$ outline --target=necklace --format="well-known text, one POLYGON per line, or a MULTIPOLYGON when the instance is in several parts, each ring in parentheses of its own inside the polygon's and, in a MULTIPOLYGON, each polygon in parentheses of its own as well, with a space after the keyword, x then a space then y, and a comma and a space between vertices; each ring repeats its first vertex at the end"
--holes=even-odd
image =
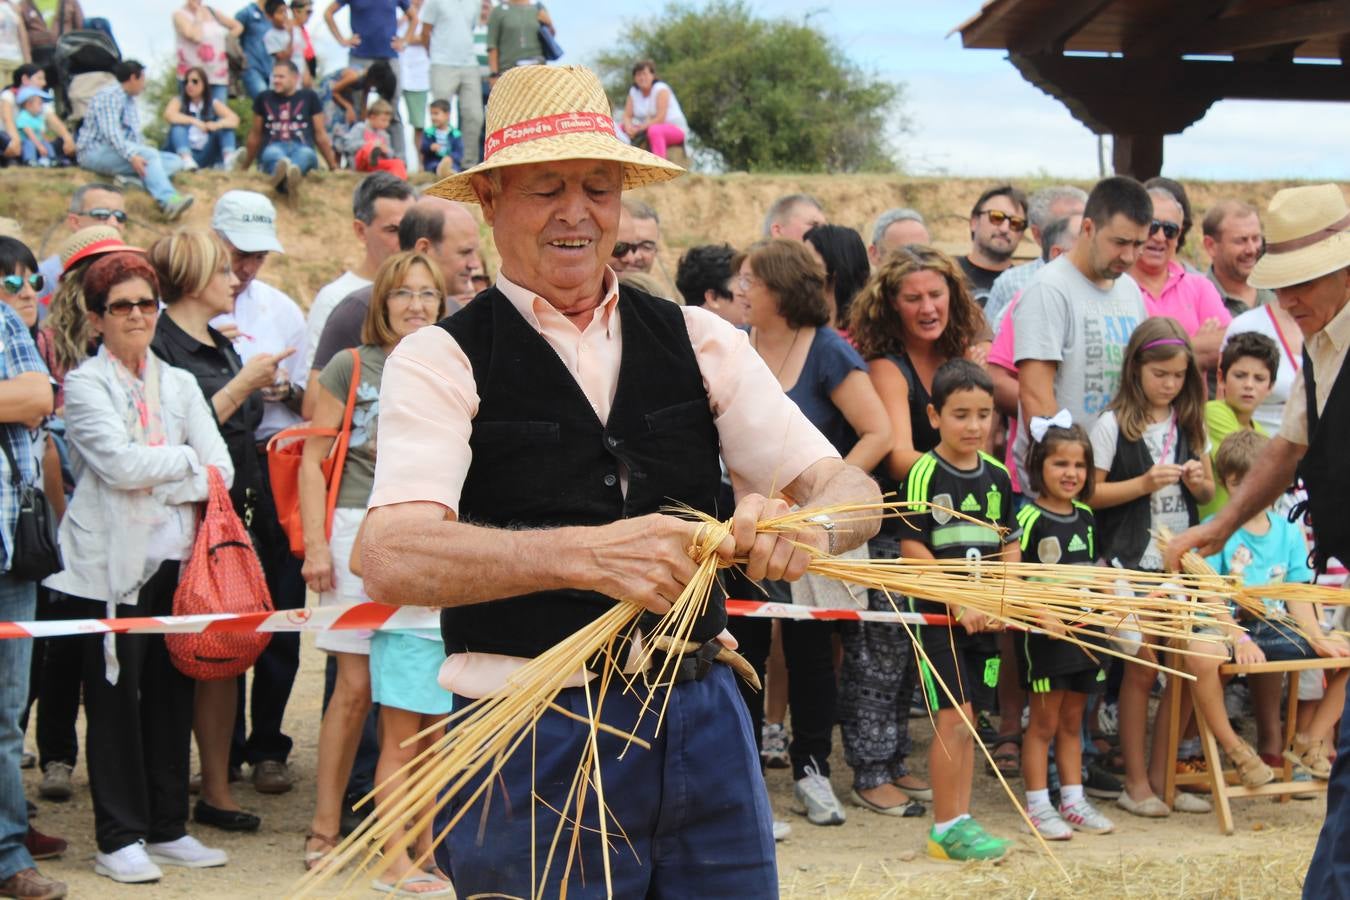
MULTIPOLYGON (((794 336, 787 352, 786 352, 775 373, 775 377, 781 383, 781 376, 794 350, 802 330, 799 326, 794 332, 794 336)), ((759 331, 755 331, 752 346, 759 354, 758 345, 759 331)), ((763 358, 762 352, 760 357, 763 358)))

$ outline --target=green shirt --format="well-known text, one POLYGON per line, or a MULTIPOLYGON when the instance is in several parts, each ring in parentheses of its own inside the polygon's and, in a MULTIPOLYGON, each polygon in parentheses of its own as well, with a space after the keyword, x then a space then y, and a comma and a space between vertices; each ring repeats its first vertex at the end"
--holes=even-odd
POLYGON ((489 17, 486 47, 498 50, 498 71, 502 72, 525 61, 544 62, 543 55, 538 35, 540 25, 539 14, 544 8, 542 4, 512 4, 493 8, 489 17))
MULTIPOLYGON (((347 509, 366 509, 372 488, 375 470, 380 387, 387 354, 383 348, 363 344, 358 349, 361 361, 360 382, 357 387, 348 452, 342 472, 336 507, 347 509)), ((334 356, 320 374, 319 383, 345 406, 351 382, 353 361, 351 352, 343 351, 334 356)))
MULTIPOLYGON (((1207 430, 1211 448, 1211 464, 1217 459, 1218 449, 1225 438, 1242 427, 1237 418, 1236 412, 1224 400, 1213 400, 1206 404, 1205 414, 1207 430)), ((1217 473, 1215 466, 1215 494, 1210 502, 1199 507, 1199 513, 1203 519, 1215 514, 1227 503, 1229 495, 1217 473)), ((1258 435, 1267 436, 1265 430, 1253 419, 1252 426, 1258 435)))

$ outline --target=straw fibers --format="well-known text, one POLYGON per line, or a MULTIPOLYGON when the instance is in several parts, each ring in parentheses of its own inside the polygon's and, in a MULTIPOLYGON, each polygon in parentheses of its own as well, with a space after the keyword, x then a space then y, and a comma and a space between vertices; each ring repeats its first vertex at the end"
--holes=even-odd
MULTIPOLYGON (((431 828, 436 813, 456 798, 461 808, 449 825, 432 835, 434 847, 480 799, 490 803, 497 774, 515 752, 533 752, 533 726, 551 708, 560 691, 586 677, 590 736, 563 808, 548 811, 556 819, 545 858, 531 860, 537 886, 560 867, 565 892, 581 840, 598 840, 614 853, 633 851, 605 802, 597 752, 599 732, 615 730, 599 724, 600 707, 610 688, 636 691, 661 726, 676 658, 655 652, 658 641, 683 645, 710 600, 722 562, 715 552, 730 532, 730 522, 719 522, 686 509, 675 510, 702 522, 689 553, 698 565, 695 575, 656 626, 641 635, 636 659, 619 659, 635 632, 641 607, 621 602, 517 671, 504 688, 473 703, 423 733, 436 736, 452 720, 454 726, 405 767, 406 780, 376 803, 364 823, 296 884, 292 896, 306 896, 354 862, 341 887, 349 891, 368 873, 380 874, 388 867, 384 857, 406 852, 418 831, 431 828), (585 816, 595 816, 599 827, 579 827, 585 816)), ((1237 589, 1237 580, 1204 573, 1163 575, 1090 566, 1012 564, 997 560, 839 560, 808 547, 813 555, 808 571, 901 596, 909 595, 976 610, 1007 626, 1048 629, 1092 653, 1127 657, 1107 634, 1122 628, 1138 634, 1142 643, 1160 647, 1188 637, 1199 616, 1210 618, 1237 589)), ((924 504, 892 502, 799 510, 757 523, 761 533, 796 534, 822 513, 846 529, 851 520, 900 517, 931 508, 924 504)), ((1002 787, 1021 814, 1021 805, 1005 780, 1002 787)), ((605 854, 604 884, 610 885, 609 854, 605 854)), ((950 509, 942 511, 993 528, 950 509)))

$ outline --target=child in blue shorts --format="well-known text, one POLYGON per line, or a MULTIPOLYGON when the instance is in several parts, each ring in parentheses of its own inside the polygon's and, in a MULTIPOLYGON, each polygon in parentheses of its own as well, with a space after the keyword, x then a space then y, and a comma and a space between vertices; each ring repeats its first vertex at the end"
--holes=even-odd
MULTIPOLYGON (((1329 759, 1333 729, 1344 705, 1345 688, 1350 669, 1327 670, 1327 686, 1322 700, 1300 711, 1300 721, 1292 745, 1284 748, 1280 723, 1282 673, 1248 675, 1258 726, 1258 748, 1263 761, 1278 764, 1281 753, 1314 778, 1328 780, 1331 767, 1329 759)), ((1247 586, 1285 582, 1304 583, 1312 581, 1306 542, 1300 527, 1267 508, 1246 523, 1229 538, 1221 552, 1207 560, 1221 574, 1240 575, 1247 586)), ((1263 600, 1268 619, 1248 618, 1239 619, 1248 632, 1238 638, 1240 644, 1251 645, 1261 661, 1284 661, 1322 657, 1350 657, 1350 646, 1342 637, 1324 634, 1312 603, 1263 600)), ((1250 430, 1233 433, 1222 442, 1216 455, 1216 473, 1231 494, 1247 474, 1268 439, 1250 430)))

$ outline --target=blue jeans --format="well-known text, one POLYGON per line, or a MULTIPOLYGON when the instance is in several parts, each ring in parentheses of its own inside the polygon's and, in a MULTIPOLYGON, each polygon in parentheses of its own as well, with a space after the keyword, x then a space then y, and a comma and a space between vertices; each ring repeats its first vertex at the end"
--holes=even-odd
POLYGON ((40 159, 45 159, 49 166, 55 162, 52 142, 44 140, 40 142, 47 152, 45 157, 40 156, 38 150, 38 144, 25 137, 21 142, 21 159, 25 165, 37 165, 40 159))
MULTIPOLYGON (((0 640, 0 880, 6 879, 21 870, 35 866, 24 844, 28 822, 24 787, 19 767, 24 738, 19 722, 27 704, 33 640, 29 639, 0 640)), ((34 582, 15 579, 0 573, 0 621, 27 621, 36 618, 36 586, 34 582)))
MULTIPOLYGON (((614 896, 629 898, 778 898, 778 887, 769 803, 746 709, 728 667, 717 663, 703 680, 685 682, 672 689, 662 729, 654 735, 655 713, 651 710, 638 721, 641 699, 614 684, 603 701, 602 721, 651 742, 651 750, 628 745, 625 739, 601 732, 598 744, 605 799, 613 818, 609 824, 614 896), (615 836, 620 825, 632 846, 615 836)), ((556 810, 562 810, 590 730, 560 713, 548 711, 540 717, 535 730, 506 762, 493 787, 474 801, 437 850, 437 861, 451 877, 458 895, 533 896, 536 864, 541 873, 558 821, 556 810)), ((572 821, 565 825, 541 895, 559 896, 562 877, 569 875, 570 897, 597 898, 606 895, 594 793, 586 797, 576 858, 567 863, 572 821)), ((586 688, 571 688, 559 693, 556 704, 585 719, 588 714, 586 688)), ((454 798, 436 815, 435 832, 440 832, 481 782, 475 782, 454 798)))
MULTIPOLYGON (((181 161, 177 155, 159 151, 143 144, 134 148, 133 155, 144 159, 146 163, 146 173, 142 181, 144 187, 159 205, 163 206, 176 196, 176 191, 169 177, 181 169, 181 161)), ((132 165, 111 147, 101 145, 87 148, 79 152, 78 161, 81 167, 101 175, 136 178, 137 174, 132 165)))
POLYGON ((251 68, 246 68, 243 72, 241 78, 245 91, 250 99, 255 99, 261 93, 269 88, 269 74, 263 73, 251 68))
MULTIPOLYGON (((1333 764, 1328 789, 1325 820, 1305 878, 1303 893, 1304 900, 1320 900, 1350 896, 1350 728, 1342 727, 1339 735, 1336 759, 1333 764)), ((1350 693, 1343 714, 1343 722, 1350 720, 1350 693)), ((1297 690, 1297 684, 1291 684, 1290 690, 1297 690)))
POLYGON ((236 149, 236 133, 232 130, 209 132, 207 144, 200 149, 192 149, 189 144, 189 126, 173 124, 170 128, 169 139, 169 149, 180 157, 184 153, 190 153, 199 168, 204 168, 223 163, 226 156, 236 149))
POLYGON ((303 173, 307 173, 317 166, 318 159, 316 151, 311 147, 297 141, 275 141, 268 144, 260 153, 258 163, 260 170, 266 174, 271 174, 279 162, 284 158, 300 168, 303 173))

